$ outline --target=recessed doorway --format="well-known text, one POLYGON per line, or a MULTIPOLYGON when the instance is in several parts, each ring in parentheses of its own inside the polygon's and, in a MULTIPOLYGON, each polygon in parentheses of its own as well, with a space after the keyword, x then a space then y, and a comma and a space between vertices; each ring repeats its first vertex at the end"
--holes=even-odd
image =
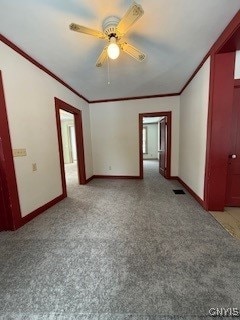
POLYGON ((56 115, 58 136, 60 161, 62 179, 63 193, 67 196, 67 184, 75 181, 79 184, 85 184, 86 182, 85 166, 84 153, 83 136, 82 125, 82 120, 81 111, 69 105, 63 101, 59 99, 55 98, 56 115))
POLYGON ((150 167, 155 161, 154 168, 156 168, 156 173, 160 174, 166 178, 170 178, 170 172, 171 150, 171 112, 158 112, 154 113, 147 113, 139 114, 139 148, 140 170, 140 178, 143 178, 144 174, 144 163, 145 167, 149 164, 150 167))
POLYGON ((67 187, 71 186, 69 185, 74 185, 78 183, 78 174, 77 169, 78 163, 76 145, 76 135, 75 130, 74 115, 64 110, 60 109, 61 132, 62 136, 62 141, 64 161, 64 167, 67 187))

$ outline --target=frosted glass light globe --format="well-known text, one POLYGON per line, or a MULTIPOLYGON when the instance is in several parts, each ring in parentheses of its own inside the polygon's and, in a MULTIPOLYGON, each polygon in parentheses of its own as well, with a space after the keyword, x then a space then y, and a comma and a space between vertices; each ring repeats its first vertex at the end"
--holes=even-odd
POLYGON ((116 39, 115 37, 111 37, 110 42, 110 43, 107 50, 108 56, 109 58, 115 60, 113 59, 117 59, 120 53, 120 51, 119 47, 116 43, 116 39))

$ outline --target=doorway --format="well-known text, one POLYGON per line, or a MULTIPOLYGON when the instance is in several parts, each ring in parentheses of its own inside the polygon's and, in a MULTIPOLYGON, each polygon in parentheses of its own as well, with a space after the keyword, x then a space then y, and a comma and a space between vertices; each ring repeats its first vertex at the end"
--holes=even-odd
POLYGON ((64 167, 67 187, 74 184, 78 183, 78 174, 77 169, 78 163, 76 145, 76 135, 74 119, 74 115, 71 113, 67 112, 64 110, 60 109, 61 132, 62 138, 63 153, 64 161, 64 167))
POLYGON ((58 136, 59 150, 61 171, 63 192, 67 196, 67 181, 69 180, 66 176, 69 172, 71 175, 77 174, 78 177, 77 180, 79 184, 86 184, 85 164, 84 155, 83 133, 82 128, 82 120, 81 111, 73 107, 61 100, 55 97, 55 102, 56 116, 58 136))
POLYGON ((139 163, 140 171, 140 178, 143 179, 143 173, 144 161, 154 160, 158 162, 158 172, 167 179, 171 177, 170 171, 171 155, 171 112, 156 112, 154 113, 147 113, 139 114, 139 153, 140 165, 139 163))

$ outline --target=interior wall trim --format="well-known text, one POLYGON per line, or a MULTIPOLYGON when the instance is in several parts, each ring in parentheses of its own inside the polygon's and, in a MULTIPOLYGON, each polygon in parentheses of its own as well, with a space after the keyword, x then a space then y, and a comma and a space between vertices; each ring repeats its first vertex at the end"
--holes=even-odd
POLYGON ((170 175, 169 180, 178 180, 178 176, 171 176, 170 175))
POLYGON ((94 179, 94 176, 93 175, 91 176, 87 179, 86 180, 86 184, 90 182, 90 181, 94 179))
POLYGON ((179 181, 180 185, 181 183, 182 185, 190 194, 204 209, 206 209, 206 205, 204 200, 203 200, 188 186, 180 177, 176 177, 176 180, 179 181))
POLYGON ((21 223, 21 213, 20 204, 15 171, 14 161, 13 157, 11 140, 8 121, 7 110, 6 106, 4 90, 2 74, 0 69, 0 135, 2 143, 2 150, 3 154, 0 159, 3 170, 5 181, 4 187, 6 188, 8 196, 8 200, 7 217, 7 225, 5 229, 10 230, 14 230, 18 228, 21 223))
POLYGON ((91 180, 96 178, 99 179, 143 179, 139 176, 123 175, 93 175, 91 178, 91 180))
POLYGON ((66 196, 65 194, 61 194, 61 195, 50 201, 42 206, 38 208, 32 212, 21 218, 21 221, 19 227, 23 226, 24 225, 42 213, 59 202, 63 200, 66 196))
POLYGON ((126 97, 110 99, 94 100, 90 100, 89 103, 92 104, 102 103, 111 102, 124 101, 135 100, 146 99, 159 98, 170 97, 179 96, 179 93, 167 93, 165 94, 160 94, 150 95, 140 96, 126 97))

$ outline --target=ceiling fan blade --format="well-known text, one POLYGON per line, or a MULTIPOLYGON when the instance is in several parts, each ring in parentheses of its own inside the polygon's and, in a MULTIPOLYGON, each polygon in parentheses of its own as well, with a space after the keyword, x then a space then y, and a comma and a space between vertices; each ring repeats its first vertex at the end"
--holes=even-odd
POLYGON ((108 46, 106 46, 103 50, 98 59, 96 63, 96 67, 102 67, 103 64, 107 58, 108 54, 107 56, 107 50, 108 46))
POLYGON ((72 22, 69 26, 70 30, 71 30, 82 33, 96 37, 102 39, 107 39, 106 35, 104 33, 97 30, 92 29, 73 23, 72 22))
POLYGON ((123 51, 131 56, 137 60, 141 62, 142 61, 146 58, 146 54, 145 54, 135 47, 125 42, 123 43, 121 43, 120 46, 123 51))
POLYGON ((144 13, 144 11, 140 5, 134 2, 130 7, 118 24, 117 29, 118 32, 121 36, 125 34, 132 25, 140 18, 141 18, 144 13))

